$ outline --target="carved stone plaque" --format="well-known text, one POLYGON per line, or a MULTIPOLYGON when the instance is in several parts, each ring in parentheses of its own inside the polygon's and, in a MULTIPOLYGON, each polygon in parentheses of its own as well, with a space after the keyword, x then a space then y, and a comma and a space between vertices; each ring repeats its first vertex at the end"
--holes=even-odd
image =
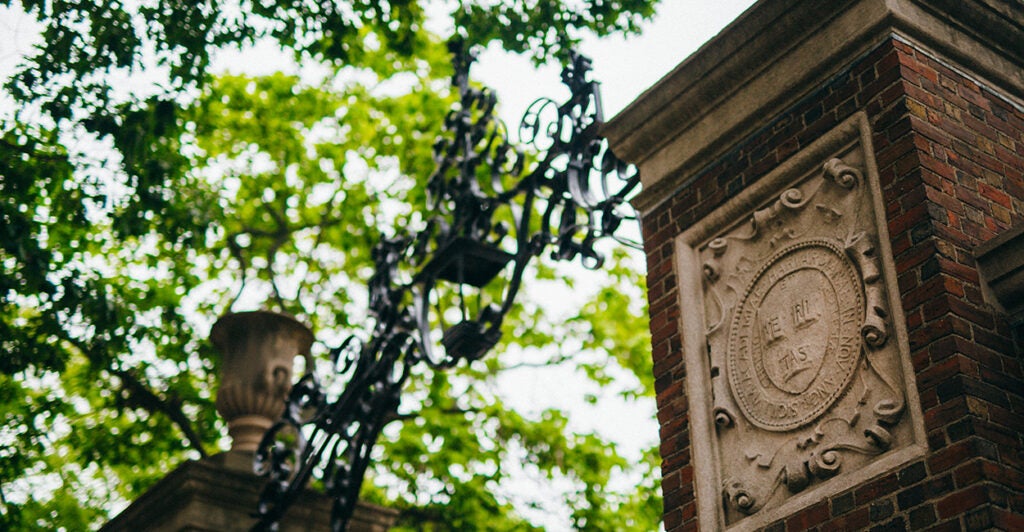
POLYGON ((923 428, 916 394, 910 381, 905 331, 897 300, 893 298, 894 275, 880 208, 879 190, 870 154, 867 122, 861 115, 830 133, 679 237, 679 271, 683 312, 688 395, 691 399, 700 520, 714 528, 748 529, 763 526, 823 498, 892 469, 923 453, 923 428))
POLYGON ((859 328, 863 301, 856 272, 837 245, 827 239, 813 239, 786 246, 768 259, 753 278, 733 315, 727 351, 727 370, 731 390, 742 413, 754 426, 771 431, 793 430, 816 419, 842 394, 853 375, 860 347, 859 328))

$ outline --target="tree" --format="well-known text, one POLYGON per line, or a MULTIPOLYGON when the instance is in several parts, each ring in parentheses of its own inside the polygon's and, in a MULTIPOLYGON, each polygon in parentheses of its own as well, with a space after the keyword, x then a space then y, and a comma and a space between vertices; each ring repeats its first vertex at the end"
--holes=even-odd
MULTIPOLYGON (((100 2, 90 5, 25 1, 22 7, 43 23, 44 44, 6 86, 21 107, 0 126, 0 321, 2 429, 0 435, 0 515, 9 528, 81 528, 101 522, 113 505, 136 496, 180 460, 216 452, 224 429, 213 413, 211 391, 218 368, 204 337, 212 318, 238 305, 266 305, 298 315, 329 343, 359 325, 372 246, 384 230, 419 223, 414 205, 423 204, 424 179, 432 169, 430 146, 452 99, 444 82, 450 71, 442 41, 424 29, 425 2, 387 2, 166 3, 154 7, 100 2), (308 82, 282 74, 259 77, 208 74, 211 57, 225 47, 249 45, 270 38, 302 60, 327 66, 323 78, 308 82), (155 70, 164 74, 144 94, 125 94, 117 89, 124 78, 155 70)), ((505 407, 493 384, 511 363, 495 355, 449 374, 424 372, 410 383, 400 428, 389 432, 365 496, 402 509, 407 526, 521 528, 529 525, 493 488, 506 478, 509 458, 523 456, 544 476, 569 478, 573 524, 581 528, 648 529, 661 511, 651 479, 630 495, 607 487, 613 471, 630 469, 612 445, 593 435, 568 434, 565 414, 552 409, 532 418, 505 407)), ((543 364, 565 364, 583 349, 582 369, 606 384, 612 362, 637 372, 639 394, 652 394, 643 312, 615 287, 637 283, 621 260, 597 298, 564 323, 547 323, 539 306, 527 303, 516 310, 515 338, 495 351, 563 343, 543 364)), ((578 13, 559 1, 520 11, 511 3, 460 3, 451 7, 455 27, 471 43, 499 42, 510 51, 531 51, 538 60, 558 55, 579 31, 631 31, 651 12, 653 1, 594 2, 578 13)), ((554 279, 556 273, 542 266, 535 276, 554 279)), ((644 469, 652 479, 653 454, 644 469)))

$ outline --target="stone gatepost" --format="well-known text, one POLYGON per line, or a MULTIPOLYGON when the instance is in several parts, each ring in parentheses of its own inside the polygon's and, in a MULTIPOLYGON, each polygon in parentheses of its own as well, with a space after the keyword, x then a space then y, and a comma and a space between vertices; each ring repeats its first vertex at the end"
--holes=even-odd
MULTIPOLYGON (((293 318, 272 312, 256 311, 224 315, 211 329, 211 341, 221 354, 221 380, 216 397, 216 407, 227 423, 232 442, 230 450, 203 460, 186 462, 174 470, 100 530, 107 531, 179 531, 190 530, 247 531, 255 524, 254 514, 264 480, 253 473, 253 457, 263 433, 281 416, 293 380, 292 369, 296 356, 304 356, 309 367, 309 350, 314 338, 310 330, 293 318)), ((309 489, 290 507, 280 523, 281 531, 329 531, 332 500, 321 493, 309 489)), ((348 529, 354 532, 384 532, 393 525, 397 517, 397 511, 359 502, 348 529)))
POLYGON ((1024 2, 1017 0, 842 0, 762 0, 613 119, 604 130, 616 155, 639 166, 644 189, 635 201, 643 220, 661 444, 665 530, 718 530, 983 529, 1024 530, 1024 385, 1020 344, 1012 332, 1024 307, 1024 93, 1024 2))

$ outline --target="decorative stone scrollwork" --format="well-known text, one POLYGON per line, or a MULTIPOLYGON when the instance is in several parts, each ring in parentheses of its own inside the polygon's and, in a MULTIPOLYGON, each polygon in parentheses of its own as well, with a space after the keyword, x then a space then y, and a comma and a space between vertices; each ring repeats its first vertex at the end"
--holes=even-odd
POLYGON ((841 187, 851 189, 860 183, 862 178, 859 170, 845 163, 842 159, 836 158, 832 158, 823 165, 824 176, 841 187))
POLYGON ((783 478, 783 482, 791 493, 797 493, 804 490, 810 483, 811 479, 805 462, 797 458, 793 458, 782 470, 783 478))
POLYGON ((723 428, 727 428, 733 426, 734 422, 734 417, 726 407, 716 407, 714 410, 714 417, 716 425, 723 428))
POLYGON ((773 520, 792 498, 871 468, 873 463, 913 443, 915 431, 907 420, 906 379, 902 370, 900 344, 894 340, 894 318, 890 303, 891 282, 880 246, 879 228, 863 151, 848 144, 799 176, 774 179, 774 190, 763 185, 758 201, 737 197, 732 216, 708 216, 716 230, 695 229, 686 232, 703 235, 691 245, 696 254, 691 271, 703 304, 702 334, 706 348, 687 352, 688 368, 696 356, 703 359, 705 394, 709 395, 707 432, 694 437, 711 439, 713 475, 718 480, 721 527, 751 529, 769 524, 767 512, 773 520))
POLYGON ((831 449, 822 452, 816 451, 811 451, 808 463, 809 469, 815 477, 823 479, 830 478, 838 473, 842 464, 841 454, 835 450, 831 449))
POLYGON ((867 301, 862 334, 867 345, 873 348, 878 348, 884 345, 888 337, 886 322, 888 312, 883 290, 879 283, 880 271, 875 246, 864 233, 857 233, 846 245, 847 252, 856 263, 860 271, 864 286, 865 296, 867 301))
POLYGON ((745 514, 752 514, 761 508, 761 502, 738 481, 727 481, 724 490, 724 496, 730 506, 745 514))

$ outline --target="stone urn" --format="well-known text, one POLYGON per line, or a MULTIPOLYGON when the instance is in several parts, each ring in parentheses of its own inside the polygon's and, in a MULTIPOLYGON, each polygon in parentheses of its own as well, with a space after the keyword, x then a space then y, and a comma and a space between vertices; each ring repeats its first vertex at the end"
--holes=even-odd
POLYGON ((228 314, 220 318, 211 329, 210 340, 222 356, 220 384, 215 401, 216 410, 226 420, 232 441, 231 451, 254 452, 267 429, 282 415, 286 398, 293 383, 293 365, 296 357, 302 355, 310 368, 310 348, 315 338, 309 328, 289 316, 267 311, 253 311, 228 314))

